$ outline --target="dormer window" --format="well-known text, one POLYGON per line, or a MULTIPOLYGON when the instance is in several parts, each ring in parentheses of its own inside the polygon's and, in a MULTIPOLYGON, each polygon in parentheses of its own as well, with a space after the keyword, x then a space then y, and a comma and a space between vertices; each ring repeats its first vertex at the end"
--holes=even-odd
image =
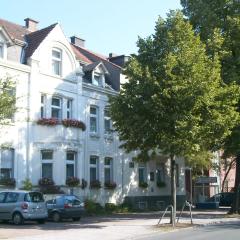
POLYGON ((52 73, 55 75, 61 76, 62 70, 62 51, 59 49, 56 48, 52 49, 52 73))
POLYGON ((104 77, 98 74, 94 73, 92 81, 92 84, 98 86, 102 86, 103 85, 102 82, 102 78, 104 77))

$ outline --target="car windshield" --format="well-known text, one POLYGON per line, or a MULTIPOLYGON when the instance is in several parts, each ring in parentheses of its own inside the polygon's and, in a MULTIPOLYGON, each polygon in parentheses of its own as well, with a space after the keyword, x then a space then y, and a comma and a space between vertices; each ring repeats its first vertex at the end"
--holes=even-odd
POLYGON ((26 194, 24 198, 25 201, 30 202, 44 202, 44 199, 42 193, 38 192, 31 192, 27 194, 26 194))

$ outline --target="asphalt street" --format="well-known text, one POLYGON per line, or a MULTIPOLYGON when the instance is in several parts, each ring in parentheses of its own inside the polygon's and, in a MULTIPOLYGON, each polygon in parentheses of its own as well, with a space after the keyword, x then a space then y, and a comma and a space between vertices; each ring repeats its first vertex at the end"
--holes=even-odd
POLYGON ((135 240, 230 240, 239 239, 240 237, 240 222, 231 222, 227 223, 215 225, 211 225, 202 227, 191 228, 187 229, 177 230, 173 232, 159 233, 154 233, 153 235, 149 235, 144 237, 132 238, 135 240))

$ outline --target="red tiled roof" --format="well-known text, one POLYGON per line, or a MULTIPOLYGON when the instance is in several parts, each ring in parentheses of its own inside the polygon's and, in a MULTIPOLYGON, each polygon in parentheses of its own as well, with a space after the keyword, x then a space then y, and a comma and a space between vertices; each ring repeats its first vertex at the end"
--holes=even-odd
POLYGON ((83 61, 83 62, 91 64, 92 62, 92 61, 82 54, 78 49, 78 47, 72 44, 71 45, 71 46, 75 55, 76 59, 79 60, 83 61))
POLYGON ((121 67, 109 61, 107 57, 99 54, 97 53, 95 53, 85 48, 79 47, 77 48, 82 52, 80 53, 85 54, 85 52, 91 55, 92 55, 100 60, 104 61, 104 62, 106 61, 116 67, 120 69, 122 69, 121 67))
POLYGON ((25 36, 28 45, 25 51, 25 59, 26 59, 31 56, 38 47, 40 44, 46 37, 57 24, 58 23, 56 23, 37 31, 31 33, 25 36))
POLYGON ((25 35, 30 33, 30 31, 23 26, 10 22, 6 20, 0 19, 0 25, 3 26, 11 37, 12 39, 16 39, 22 41, 24 41, 24 37, 25 35))

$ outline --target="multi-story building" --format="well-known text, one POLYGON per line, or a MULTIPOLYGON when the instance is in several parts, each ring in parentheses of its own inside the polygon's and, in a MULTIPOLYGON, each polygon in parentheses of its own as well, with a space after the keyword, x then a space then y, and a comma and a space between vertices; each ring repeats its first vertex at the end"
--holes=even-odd
MULTIPOLYGON (((0 78, 9 76, 16 81, 16 105, 18 109, 9 125, 0 126, 0 137, 1 150, 0 159, 0 179, 14 178, 16 182, 16 188, 21 188, 24 180, 29 179, 36 188, 42 177, 51 179, 66 192, 70 191, 66 184, 66 178, 75 176, 88 185, 74 188, 74 193, 83 198, 92 198, 100 203, 111 202, 120 203, 125 200, 141 207, 147 206, 152 207, 167 204, 170 197, 169 162, 166 157, 161 156, 147 163, 137 163, 131 160, 135 154, 125 154, 124 150, 119 149, 120 144, 117 133, 113 131, 112 122, 109 115, 108 106, 108 97, 117 95, 120 88, 120 83, 126 80, 122 74, 122 67, 127 57, 111 55, 107 57, 94 53, 85 48, 83 40, 77 37, 71 37, 71 43, 67 40, 59 24, 54 24, 37 31, 37 22, 27 17, 25 27, 0 19, 0 78), (97 186, 101 183, 102 188, 92 188, 97 186)), ((179 157, 177 168, 177 192, 179 201, 184 199, 185 195, 184 168, 184 161, 179 157)))

